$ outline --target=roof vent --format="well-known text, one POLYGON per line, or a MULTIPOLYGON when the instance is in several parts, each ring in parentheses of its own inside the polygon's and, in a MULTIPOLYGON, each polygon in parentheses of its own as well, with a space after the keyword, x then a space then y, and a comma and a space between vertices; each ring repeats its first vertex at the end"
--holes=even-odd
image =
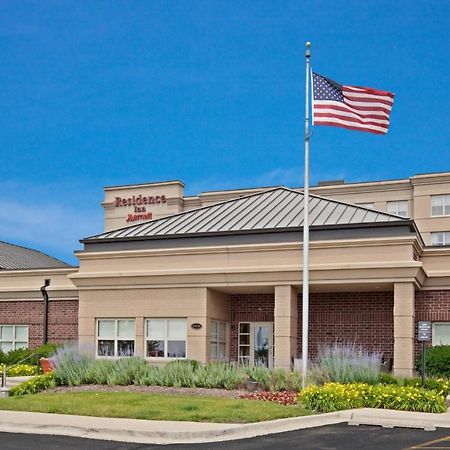
POLYGON ((337 179, 339 180, 334 180, 318 181, 318 186, 326 186, 341 185, 345 184, 345 180, 343 179, 337 179))

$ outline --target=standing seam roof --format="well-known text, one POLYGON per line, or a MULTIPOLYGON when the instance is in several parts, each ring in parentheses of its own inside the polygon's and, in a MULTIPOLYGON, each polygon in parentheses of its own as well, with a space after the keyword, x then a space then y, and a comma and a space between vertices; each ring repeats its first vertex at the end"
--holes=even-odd
POLYGON ((0 270, 17 270, 36 269, 59 268, 68 268, 73 266, 71 266, 55 258, 49 256, 41 252, 16 245, 0 241, 0 270))
MULTIPOLYGON (((87 238, 83 241, 129 238, 183 235, 202 233, 233 232, 259 230, 271 230, 303 227, 304 216, 304 194, 284 187, 280 187, 267 191, 261 192, 165 217, 141 224, 107 232, 87 238)), ((309 209, 310 213, 310 226, 327 226, 407 221, 410 219, 314 195, 310 195, 309 209)))

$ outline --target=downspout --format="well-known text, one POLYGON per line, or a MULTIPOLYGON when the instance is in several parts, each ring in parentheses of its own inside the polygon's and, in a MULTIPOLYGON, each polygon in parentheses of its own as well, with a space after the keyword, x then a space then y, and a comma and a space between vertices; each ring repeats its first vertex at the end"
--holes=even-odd
POLYGON ((44 303, 43 320, 43 344, 47 344, 48 340, 48 306, 49 298, 46 289, 50 284, 51 280, 49 279, 45 279, 44 284, 40 289, 42 294, 44 303))

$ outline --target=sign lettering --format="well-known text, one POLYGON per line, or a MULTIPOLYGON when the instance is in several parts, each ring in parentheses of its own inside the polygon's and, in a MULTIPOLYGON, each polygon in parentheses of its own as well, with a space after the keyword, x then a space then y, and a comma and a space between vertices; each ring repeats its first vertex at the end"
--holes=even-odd
POLYGON ((134 195, 127 198, 121 197, 115 197, 114 204, 115 208, 126 207, 134 207, 133 213, 128 213, 127 216, 126 222, 143 221, 152 219, 152 212, 148 211, 148 205, 158 205, 167 203, 167 199, 165 195, 157 195, 147 196, 140 194, 138 195, 134 195))

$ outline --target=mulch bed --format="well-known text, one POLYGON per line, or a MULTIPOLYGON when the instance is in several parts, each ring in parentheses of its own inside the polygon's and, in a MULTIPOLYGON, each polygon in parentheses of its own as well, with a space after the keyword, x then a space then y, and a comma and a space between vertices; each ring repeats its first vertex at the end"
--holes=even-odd
POLYGON ((218 389, 196 388, 175 387, 153 386, 144 386, 130 385, 126 386, 92 385, 80 385, 82 386, 62 387, 58 387, 46 390, 46 392, 51 393, 78 392, 132 392, 148 394, 190 395, 205 397, 209 397, 237 398, 248 392, 243 390, 232 390, 218 389))

